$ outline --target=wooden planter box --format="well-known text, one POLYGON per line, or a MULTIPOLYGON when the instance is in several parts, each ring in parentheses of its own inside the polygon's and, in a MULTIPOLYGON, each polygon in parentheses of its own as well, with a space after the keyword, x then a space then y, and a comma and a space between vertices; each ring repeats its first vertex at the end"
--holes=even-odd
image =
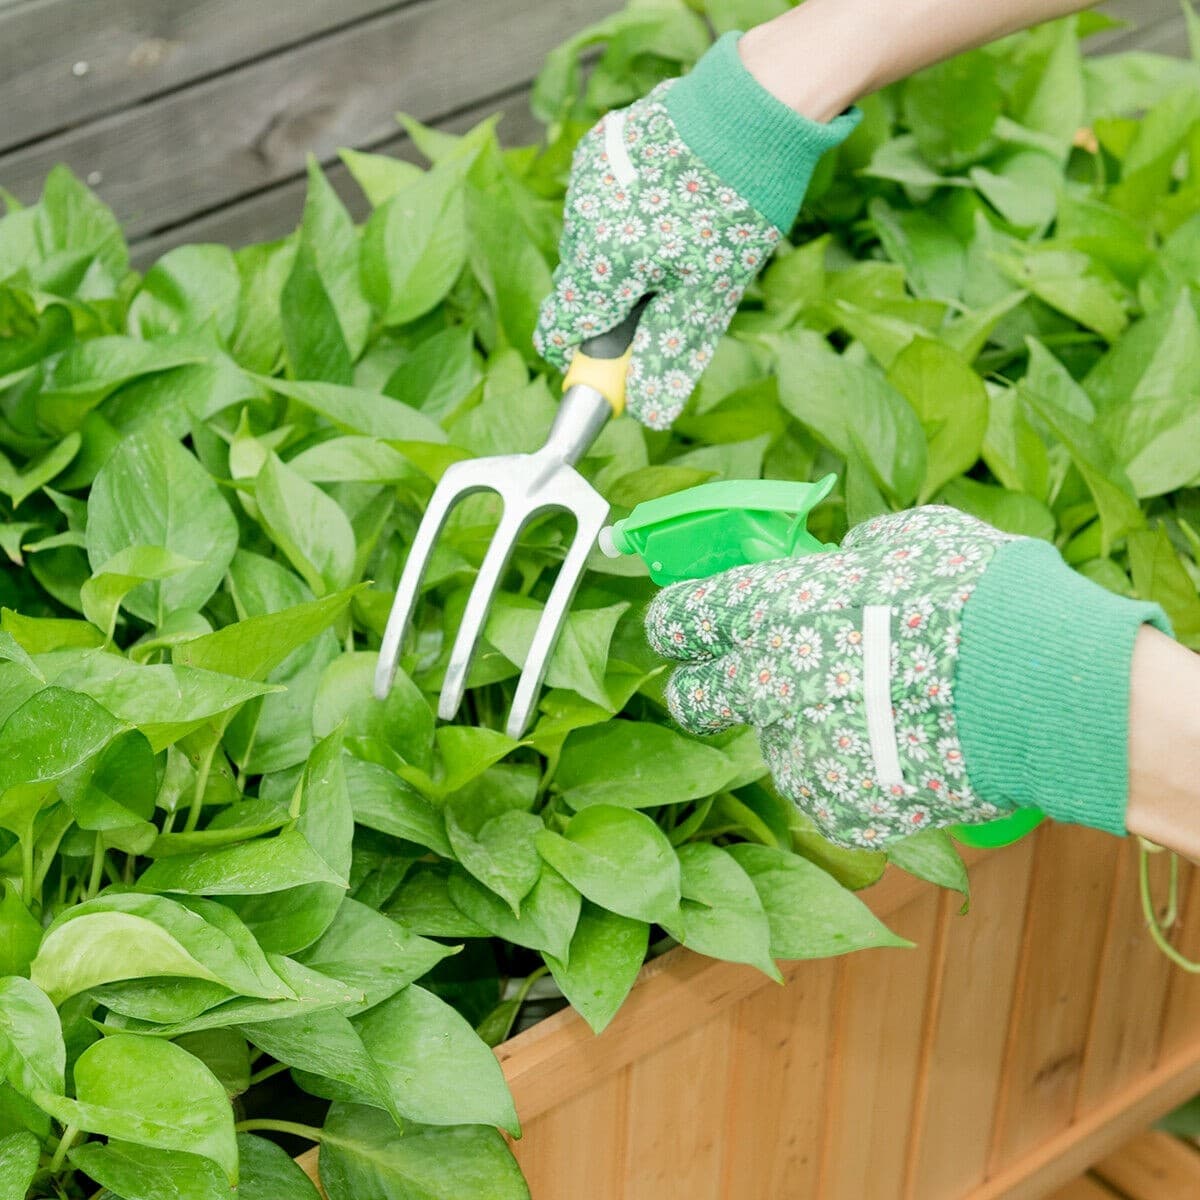
MULTIPOLYGON (((1139 1129, 1200 1088, 1200 981, 1166 962, 1142 928, 1135 843, 1057 825, 1001 851, 969 853, 973 898, 970 914, 958 916, 959 897, 893 871, 864 895, 879 916, 918 945, 914 950, 874 950, 838 959, 784 963, 784 988, 755 971, 676 949, 646 965, 621 1012, 598 1038, 572 1010, 562 1011, 497 1047, 525 1133, 513 1146, 536 1200, 991 1200, 1040 1197, 1077 1175, 1139 1129)), ((1200 953, 1200 889, 1183 870, 1182 948, 1200 953)), ((1161 887, 1166 855, 1153 864, 1161 887)))

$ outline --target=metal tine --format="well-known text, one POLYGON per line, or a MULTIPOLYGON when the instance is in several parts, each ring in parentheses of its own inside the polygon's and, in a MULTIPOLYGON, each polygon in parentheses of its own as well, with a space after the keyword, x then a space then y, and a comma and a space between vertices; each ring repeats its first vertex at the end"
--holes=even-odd
POLYGON ((377 699, 385 700, 393 684, 409 622, 416 604, 420 587, 433 547, 454 504, 466 496, 486 487, 479 478, 478 460, 454 464, 448 468, 436 488, 418 528, 407 558, 384 632, 375 677, 374 692, 377 699))
POLYGON ((528 508, 523 510, 511 509, 506 506, 470 593, 452 649, 439 700, 438 715, 442 720, 451 720, 456 714, 465 691, 470 664, 494 597, 522 529, 532 514, 528 508))
POLYGON ((519 680, 507 721, 506 732, 510 738, 520 739, 529 723, 549 662, 584 570, 587 559, 607 515, 608 505, 601 502, 593 516, 572 508, 578 522, 575 537, 561 566, 536 629, 519 680))

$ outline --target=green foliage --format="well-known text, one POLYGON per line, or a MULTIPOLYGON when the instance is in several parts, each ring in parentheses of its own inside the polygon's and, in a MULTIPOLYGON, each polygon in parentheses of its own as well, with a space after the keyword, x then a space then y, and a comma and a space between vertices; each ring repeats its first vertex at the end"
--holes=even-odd
MULTIPOLYGON (((653 588, 638 564, 594 558, 555 656, 535 727, 520 745, 495 732, 571 530, 553 515, 524 530, 474 666, 461 724, 435 729, 432 705, 467 591, 498 519, 493 501, 473 496, 452 515, 429 572, 417 631, 387 702, 370 695, 378 643, 405 553, 437 477, 456 458, 536 447, 549 425, 557 383, 533 357, 528 334, 549 278, 570 151, 592 118, 694 63, 717 31, 769 18, 785 0, 659 0, 609 17, 550 56, 533 98, 549 130, 543 146, 503 152, 490 121, 460 139, 407 123, 432 169, 347 150, 344 158, 374 209, 357 228, 314 163, 300 229, 270 246, 182 246, 137 275, 111 212, 63 167, 50 173, 41 202, 0 218, 0 863, 0 1187, 4 1196, 275 1198, 313 1195, 284 1152, 249 1129, 298 1132, 320 1141, 329 1196, 527 1196, 499 1130, 518 1127, 491 1045, 508 1034, 529 983, 546 971, 597 1032, 613 1018, 658 935, 781 977, 776 961, 901 945, 854 893, 883 873, 883 854, 830 848, 774 790, 745 730, 702 742, 672 728, 639 621, 653 588), (324 1129, 287 1125, 302 1093, 324 1129)), ((671 437, 614 422, 580 466, 620 514, 641 500, 713 478, 842 476, 813 522, 824 541, 871 514, 929 500, 955 504, 1012 531, 1053 540, 1080 570, 1114 590, 1160 601, 1186 644, 1200 648, 1200 315, 1200 115, 1195 64, 1138 55, 1083 59, 1075 18, 991 45, 867 99, 860 130, 823 164, 798 227, 755 287, 671 437)), ((896 866, 965 893, 963 864, 943 834, 923 834, 893 852, 896 866)))

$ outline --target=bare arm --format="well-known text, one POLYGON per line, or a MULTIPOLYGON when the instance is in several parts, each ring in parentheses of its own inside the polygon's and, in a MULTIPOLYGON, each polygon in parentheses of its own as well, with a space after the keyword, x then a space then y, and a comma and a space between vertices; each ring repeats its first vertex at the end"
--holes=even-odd
POLYGON ((1200 862, 1200 657, 1149 626, 1141 629, 1135 646, 1131 686, 1129 753, 1130 794, 1126 820, 1129 831, 1200 862))
POLYGON ((1096 0, 806 0, 802 5, 746 33, 739 44, 742 59, 750 73, 769 91, 811 120, 827 121, 862 96, 936 62, 1028 26, 1084 9, 1096 0))

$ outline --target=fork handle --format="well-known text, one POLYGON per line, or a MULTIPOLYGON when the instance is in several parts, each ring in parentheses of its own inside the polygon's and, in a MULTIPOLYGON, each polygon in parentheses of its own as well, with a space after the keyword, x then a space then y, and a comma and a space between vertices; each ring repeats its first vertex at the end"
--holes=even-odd
POLYGON ((635 333, 643 313, 651 298, 645 295, 637 303, 626 318, 611 329, 583 342, 575 353, 564 380, 564 392, 577 385, 584 385, 598 392, 608 401, 614 416, 622 413, 625 403, 625 379, 635 333))

